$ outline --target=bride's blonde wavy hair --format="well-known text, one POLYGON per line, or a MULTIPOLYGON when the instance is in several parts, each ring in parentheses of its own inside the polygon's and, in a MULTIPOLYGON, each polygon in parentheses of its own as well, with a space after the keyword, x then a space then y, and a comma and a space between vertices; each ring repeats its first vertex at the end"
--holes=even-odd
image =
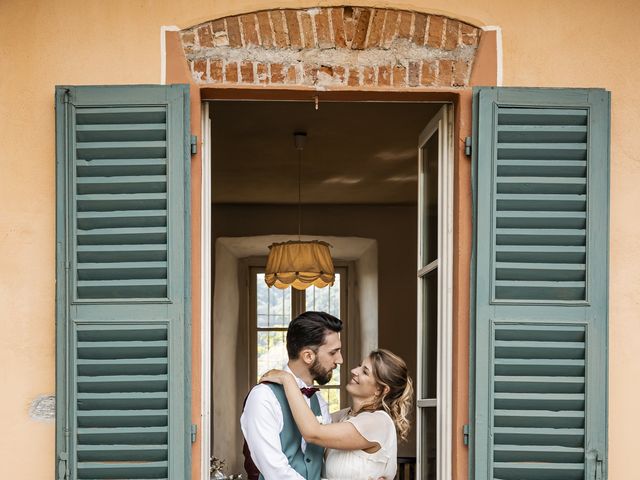
POLYGON ((407 366, 403 359, 386 349, 373 350, 369 355, 372 367, 372 373, 375 380, 382 388, 382 394, 375 397, 373 401, 365 406, 362 410, 384 410, 389 414, 393 421, 399 436, 402 440, 406 440, 410 429, 410 423, 408 417, 411 410, 413 398, 413 383, 408 374, 407 366))

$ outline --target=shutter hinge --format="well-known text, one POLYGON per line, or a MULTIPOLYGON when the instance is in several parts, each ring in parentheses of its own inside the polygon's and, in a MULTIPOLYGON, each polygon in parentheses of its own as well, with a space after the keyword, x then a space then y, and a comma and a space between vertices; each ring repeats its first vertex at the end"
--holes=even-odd
POLYGON ((195 135, 191 135, 191 154, 193 155, 197 153, 197 136, 195 135))
POLYGON ((470 435, 470 428, 468 424, 464 424, 466 425, 463 425, 463 443, 466 447, 467 446, 469 445, 470 435))
POLYGON ((588 474, 590 479, 591 478, 594 480, 603 480, 604 476, 604 465, 603 458, 597 450, 591 450, 585 455, 587 464, 587 468, 592 469, 593 475, 588 474))
POLYGON ((600 454, 596 452, 596 469, 595 476, 596 480, 602 480, 604 477, 604 467, 603 460, 600 454))
POLYGON ((192 424, 191 427, 191 442, 194 443, 196 442, 197 432, 197 426, 196 424, 192 424))
POLYGON ((68 478, 67 466, 68 456, 67 452, 60 452, 58 460, 58 473, 57 480, 64 480, 68 478))
POLYGON ((467 156, 471 156, 472 154, 472 137, 466 137, 465 140, 465 155, 467 156))

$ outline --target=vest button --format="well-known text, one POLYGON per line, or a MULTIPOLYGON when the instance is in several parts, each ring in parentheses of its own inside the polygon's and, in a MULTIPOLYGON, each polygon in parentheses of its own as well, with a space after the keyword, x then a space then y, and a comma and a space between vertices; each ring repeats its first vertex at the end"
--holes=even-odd
POLYGON ((306 458, 306 462, 309 463, 311 463, 311 459, 310 458, 306 458))

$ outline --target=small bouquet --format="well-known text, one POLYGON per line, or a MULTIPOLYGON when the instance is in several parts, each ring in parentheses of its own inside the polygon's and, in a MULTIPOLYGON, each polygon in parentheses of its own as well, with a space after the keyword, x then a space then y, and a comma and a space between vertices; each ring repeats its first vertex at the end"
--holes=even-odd
POLYGON ((225 465, 225 461, 216 457, 210 457, 210 480, 218 480, 225 479, 226 477, 223 471, 225 465))

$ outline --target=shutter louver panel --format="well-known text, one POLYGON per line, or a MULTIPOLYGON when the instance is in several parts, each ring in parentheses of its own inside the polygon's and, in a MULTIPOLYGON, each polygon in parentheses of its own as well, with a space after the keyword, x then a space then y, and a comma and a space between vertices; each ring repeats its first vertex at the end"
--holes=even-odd
POLYGON ((472 266, 472 331, 471 408, 473 440, 470 444, 470 478, 477 480, 567 480, 606 479, 607 433, 608 228, 609 134, 609 93, 596 89, 499 88, 474 88, 474 248, 472 266))
POLYGON ((167 478, 168 444, 168 383, 167 326, 131 325, 94 325, 77 327, 77 381, 77 444, 78 480, 103 478, 116 479, 132 479, 167 478))
POLYGON ((78 108, 75 115, 76 131, 76 180, 77 298, 87 299, 167 298, 167 107, 124 107, 78 108))
POLYGON ((499 107, 497 113, 496 171, 495 196, 495 300, 544 302, 555 301, 585 301, 585 264, 587 192, 587 133, 588 109, 529 108, 499 107))
POLYGON ((57 184, 56 379, 56 452, 59 460, 56 477, 83 480, 182 480, 191 476, 190 457, 190 324, 189 195, 190 142, 189 121, 189 89, 188 85, 112 86, 58 87, 56 93, 57 156, 57 184))
POLYGON ((551 479, 580 479, 584 478, 585 412, 585 328, 580 326, 536 325, 496 325, 494 331, 494 354, 493 465, 494 471, 493 478, 502 480, 551 479))

